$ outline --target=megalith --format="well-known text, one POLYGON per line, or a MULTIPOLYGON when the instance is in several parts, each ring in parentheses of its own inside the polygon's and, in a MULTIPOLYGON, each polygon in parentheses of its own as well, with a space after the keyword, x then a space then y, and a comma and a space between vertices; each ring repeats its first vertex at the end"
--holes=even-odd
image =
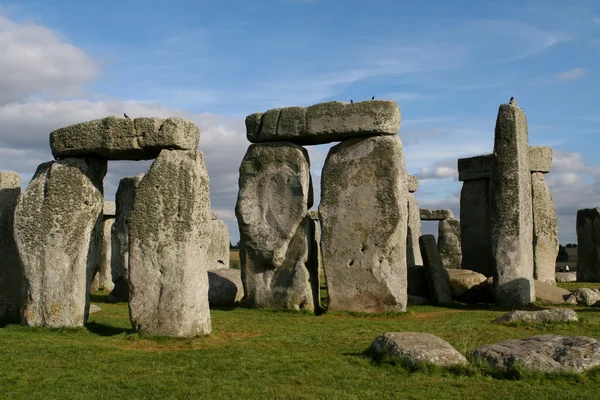
POLYGON ((406 247, 407 259, 407 265, 422 265, 423 263, 422 257, 419 245, 419 238, 421 235, 421 225, 420 212, 416 197, 412 192, 407 193, 408 206, 408 223, 406 247))
POLYGON ((98 261, 91 287, 92 292, 102 289, 109 292, 114 289, 114 284, 112 280, 112 276, 111 259, 112 255, 111 236, 111 230, 114 223, 115 215, 115 203, 111 202, 105 201, 103 211, 102 234, 102 238, 98 256, 98 261))
POLYGON ((442 264, 446 269, 460 269, 462 260, 460 221, 453 218, 449 218, 439 222, 438 227, 438 248, 442 264))
POLYGON ((322 227, 322 247, 323 263, 327 279, 329 299, 329 310, 369 312, 405 311, 407 303, 407 261, 406 248, 408 217, 408 197, 407 177, 401 142, 399 136, 372 136, 346 140, 331 148, 325 162, 321 179, 321 202, 319 208, 322 227))
POLYGON ((529 164, 528 130, 525 113, 512 99, 510 104, 503 104, 499 108, 495 131, 494 154, 490 183, 490 215, 492 254, 495 267, 494 272, 494 284, 498 304, 508 307, 521 307, 535 301, 535 291, 533 283, 533 231, 531 175, 529 164))
POLYGON ((24 274, 24 302, 22 312, 22 323, 29 326, 68 327, 82 327, 86 321, 89 303, 89 284, 96 266, 98 250, 101 242, 101 233, 103 198, 102 182, 107 170, 106 160, 95 158, 66 158, 61 160, 41 164, 26 189, 19 198, 14 217, 14 233, 24 274))
POLYGON ((474 179, 463 182, 460 198, 460 224, 461 246, 462 257, 461 268, 464 269, 478 272, 488 277, 493 276, 493 263, 491 250, 490 219, 489 190, 489 179, 474 179))
POLYGON ((21 191, 19 174, 15 172, 10 172, 0 171, 0 318, 6 318, 12 320, 18 320, 20 317, 22 278, 22 272, 16 244, 14 238, 13 231, 14 213, 21 191))
POLYGON ((137 187, 129 227, 129 274, 130 296, 129 306, 131 323, 135 330, 146 334, 179 337, 191 337, 211 333, 211 323, 208 299, 208 246, 210 242, 210 212, 209 179, 202 153, 196 150, 162 150, 137 187))
POLYGON ((558 221, 555 206, 548 187, 544 178, 543 172, 533 172, 531 176, 532 187, 533 231, 534 279, 551 285, 555 285, 556 260, 559 246, 558 235, 558 221))
POLYGON ((229 230, 225 222, 216 218, 215 214, 213 219, 211 218, 210 224, 212 232, 210 238, 211 242, 208 248, 209 258, 211 265, 210 269, 229 269, 229 263, 230 241, 229 230))
POLYGON ((314 224, 307 211, 313 204, 308 152, 298 145, 288 142, 271 142, 250 145, 240 167, 239 188, 236 210, 241 239, 240 257, 242 266, 242 277, 246 302, 254 307, 298 309, 316 311, 318 307, 318 268, 317 249, 312 245, 314 241, 314 224))
POLYGON ((577 273, 577 282, 600 282, 600 207, 578 210, 576 222, 577 240, 578 245, 577 250, 578 257, 576 274, 577 273))
POLYGON ((434 235, 422 235, 419 240, 425 268, 427 273, 428 283, 432 299, 438 304, 445 305, 453 304, 449 273, 443 266, 442 261, 434 235))

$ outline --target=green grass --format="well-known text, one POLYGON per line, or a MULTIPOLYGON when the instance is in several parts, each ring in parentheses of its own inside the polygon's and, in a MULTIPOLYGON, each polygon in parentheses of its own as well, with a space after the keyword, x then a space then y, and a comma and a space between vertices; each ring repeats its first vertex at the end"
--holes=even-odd
POLYGON ((557 283, 557 286, 562 288, 567 289, 572 291, 578 288, 583 288, 600 289, 600 283, 596 282, 566 282, 564 283, 557 283))
MULTIPOLYGON (((132 332, 128 318, 127 304, 98 304, 103 310, 91 316, 85 329, 65 329, 29 328, 14 324, 0 325, 0 398, 54 399, 87 398, 101 399, 134 398, 191 398, 232 399, 243 398, 314 399, 549 399, 596 399, 600 390, 600 370, 594 370, 585 374, 544 375, 517 371, 511 374, 495 374, 485 366, 477 365, 451 370, 426 366, 409 367, 366 357, 365 352, 377 334, 393 331, 421 331, 440 336, 464 354, 482 344, 546 333, 600 337, 600 308, 577 309, 581 319, 580 323, 508 327, 491 324, 503 311, 472 307, 445 308, 428 306, 410 307, 406 314, 388 314, 328 313, 318 316, 302 313, 261 310, 239 307, 228 310, 212 310, 213 333, 207 337, 191 339, 172 339, 141 336, 132 332)), ((95 301, 101 301, 103 296, 93 296, 95 301)))

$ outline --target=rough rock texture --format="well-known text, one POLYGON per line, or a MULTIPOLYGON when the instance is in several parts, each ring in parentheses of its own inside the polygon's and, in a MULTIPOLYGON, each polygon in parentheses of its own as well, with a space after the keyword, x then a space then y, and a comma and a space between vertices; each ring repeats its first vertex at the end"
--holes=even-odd
POLYGON ((102 309, 98 306, 94 304, 90 304, 88 314, 92 314, 98 312, 100 312, 102 309))
MULTIPOLYGON (((318 210, 312 210, 308 212, 308 214, 312 221, 312 227, 314 234, 311 244, 312 248, 316 249, 316 258, 318 265, 318 271, 319 281, 324 280, 324 273, 322 257, 321 246, 321 231, 320 218, 318 214, 318 210)), ((319 293, 319 305, 320 303, 320 291, 319 293)))
POLYGON ((548 187, 541 172, 535 172, 531 174, 532 190, 533 220, 533 244, 534 266, 534 279, 550 284, 555 284, 555 275, 556 259, 559 247, 558 234, 558 221, 555 206, 548 187))
POLYGON ((500 105, 495 132, 494 157, 490 186, 490 217, 492 252, 495 267, 494 280, 497 301, 501 306, 518 307, 525 306, 535 300, 535 290, 533 282, 533 231, 531 175, 529 169, 528 133, 525 112, 514 103, 500 105))
POLYGON ((537 301, 543 304, 547 304, 554 305, 564 304, 571 293, 569 290, 565 289, 543 282, 535 280, 534 282, 535 286, 536 300, 537 301))
POLYGON ((312 205, 312 194, 308 153, 300 146, 287 142, 274 142, 250 145, 240 167, 239 191, 236 210, 242 245, 240 253, 245 296, 249 304, 255 307, 301 309, 312 311, 318 308, 318 250, 309 245, 314 242, 313 222, 306 212, 312 205))
POLYGON ((221 268, 225 269, 229 268, 230 239, 228 227, 223 220, 212 220, 208 223, 211 225, 212 232, 210 240, 211 240, 208 250, 208 256, 211 263, 210 269, 217 269, 221 268))
POLYGON ((436 303, 444 305, 453 304, 452 295, 448 271, 443 267, 435 239, 434 235, 422 235, 419 240, 421 250, 425 266, 428 273, 428 278, 431 296, 436 303))
POLYGON ((107 302, 125 302, 129 300, 129 231, 130 215, 134 204, 136 189, 145 174, 140 174, 139 176, 121 178, 116 194, 116 204, 115 221, 112 227, 111 236, 111 262, 112 280, 115 286, 107 298, 107 302))
POLYGON ((407 261, 407 265, 422 265, 423 263, 419 243, 419 238, 421 235, 421 224, 420 213, 417 201, 415 196, 410 192, 407 196, 408 200, 408 223, 406 247, 407 261))
POLYGON ((408 175, 407 180, 408 191, 411 193, 413 193, 417 191, 419 187, 419 181, 417 177, 413 175, 408 175))
POLYGON ((531 311, 522 311, 518 310, 512 311, 492 321, 499 324, 522 323, 532 324, 535 323, 562 322, 577 322, 578 318, 577 314, 574 310, 568 309, 543 309, 545 310, 531 311))
POLYGON ((22 272, 16 243, 14 239, 13 230, 14 213, 21 190, 19 173, 13 172, 7 172, 1 171, 0 174, 0 318, 6 318, 12 320, 16 320, 20 318, 22 279, 22 272))
POLYGON ((230 306, 240 301, 244 297, 244 293, 240 270, 232 269, 220 269, 208 270, 208 278, 209 286, 208 297, 210 306, 230 306))
POLYGON ((427 271, 425 267, 421 265, 407 265, 407 291, 409 295, 410 295, 428 298, 431 296, 429 286, 429 282, 428 275, 427 271))
POLYGON ((577 250, 578 258, 576 274, 577 273, 577 282, 600 282, 600 207, 578 210, 576 223, 577 239, 578 246, 577 250))
POLYGON ((116 203, 111 201, 104 201, 103 210, 103 214, 105 218, 108 217, 115 217, 116 213, 116 203))
POLYGON ((393 359, 413 365, 421 363, 432 363, 439 366, 449 366, 461 364, 463 365, 467 364, 466 358, 444 340, 431 334, 418 332, 392 332, 378 336, 371 345, 371 350, 378 354, 384 355, 393 359))
POLYGON ((177 117, 172 117, 167 119, 157 118, 143 118, 129 119, 110 116, 109 117, 76 124, 61 128, 54 131, 50 134, 50 144, 53 156, 57 159, 72 156, 98 156, 112 160, 144 160, 156 158, 162 149, 192 150, 197 148, 199 141, 200 133, 199 129, 193 122, 177 117))
POLYGON ((130 301, 129 307, 132 326, 137 331, 152 335, 190 337, 211 333, 211 324, 208 299, 208 249, 211 231, 209 223, 210 216, 209 177, 205 166, 203 154, 199 151, 163 150, 138 185, 130 217, 129 268, 130 301))
POLYGON ((584 288, 578 288, 567 298, 566 302, 572 304, 576 304, 588 306, 600 306, 600 290, 596 289, 584 288))
POLYGON ((406 173, 401 141, 398 136, 377 136, 347 140, 330 149, 322 172, 320 213, 322 226, 322 244, 323 262, 327 279, 329 300, 328 310, 339 310, 369 312, 405 311, 407 302, 406 240, 408 222, 406 173))
POLYGON ((15 212, 14 232, 25 279, 23 291, 25 295, 22 316, 22 323, 29 326, 67 327, 80 327, 86 322, 89 303, 89 287, 96 264, 101 242, 101 232, 103 201, 102 181, 107 171, 107 161, 93 158, 68 158, 63 160, 44 163, 40 165, 28 186, 19 199, 15 212))
POLYGON ((490 225, 489 190, 489 180, 485 179, 478 179, 463 182, 460 198, 460 223, 462 259, 462 269, 466 269, 478 272, 488 277, 493 274, 493 263, 491 246, 490 225))
POLYGON ((483 155, 465 158, 460 158, 457 163, 459 176, 459 181, 464 181, 484 179, 489 179, 490 177, 493 160, 493 154, 483 155))
POLYGON ((438 248, 443 266, 448 269, 460 269, 462 260, 460 221, 453 218, 439 221, 438 228, 438 248))
POLYGON ((473 271, 461 269, 449 269, 447 271, 449 275, 449 279, 452 295, 455 298, 461 295, 469 290, 473 287, 485 282, 487 278, 483 274, 473 271))
POLYGON ((494 367, 501 370, 511 370, 516 362, 528 369, 549 372, 580 372, 600 365, 600 341, 592 338, 579 336, 541 335, 515 340, 508 340, 493 344, 481 346, 472 351, 473 358, 485 360, 494 367))
POLYGON ((107 291, 113 290, 114 286, 112 279, 111 256, 112 256, 111 247, 111 230, 114 223, 114 218, 107 218, 105 213, 102 225, 102 236, 99 256, 90 290, 92 292, 96 291, 100 289, 107 291))
POLYGON ((548 146, 529 146, 529 156, 530 172, 550 173, 552 161, 553 153, 552 148, 548 146))
POLYGON ((491 277, 477 285, 473 286, 468 290, 455 298, 457 301, 469 304, 477 304, 481 303, 486 304, 492 304, 496 302, 493 280, 491 277))
POLYGON ((577 276, 575 271, 571 271, 573 272, 557 272, 555 273, 556 281, 557 283, 572 282, 576 282, 577 280, 577 276))
POLYGON ((352 104, 334 101, 316 104, 309 107, 292 107, 272 109, 264 113, 257 113, 249 115, 246 119, 247 138, 250 142, 255 143, 273 141, 288 141, 298 144, 321 144, 344 140, 353 137, 371 135, 397 135, 400 128, 401 118, 400 109, 395 101, 379 100, 371 100, 352 104))
POLYGON ((448 209, 433 210, 427 209, 420 209, 420 219, 424 221, 440 221, 451 218, 454 218, 453 212, 448 209))

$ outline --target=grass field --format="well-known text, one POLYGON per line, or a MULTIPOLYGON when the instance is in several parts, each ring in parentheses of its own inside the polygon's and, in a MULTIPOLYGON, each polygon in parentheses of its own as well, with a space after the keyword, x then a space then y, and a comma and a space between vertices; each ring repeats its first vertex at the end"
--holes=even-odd
POLYGON ((103 296, 93 296, 103 310, 92 315, 86 327, 81 329, 63 329, 29 328, 14 324, 0 324, 0 398, 54 399, 87 398, 200 398, 223 399, 253 398, 302 399, 549 399, 597 399, 600 392, 600 369, 581 375, 551 376, 536 374, 498 378, 475 367, 453 372, 442 369, 409 371, 397 365, 376 363, 362 354, 378 334, 393 331, 422 331, 441 336, 464 354, 477 346, 502 340, 549 333, 600 337, 600 308, 578 309, 580 323, 524 327, 495 326, 490 321, 504 313, 498 310, 460 307, 448 308, 426 306, 412 307, 404 314, 371 315, 343 313, 328 313, 318 316, 300 313, 238 308, 212 310, 213 333, 207 337, 192 339, 175 339, 144 337, 132 332, 128 318, 127 304, 103 304, 103 296))
POLYGON ((239 269, 241 268, 241 263, 239 254, 239 250, 234 249, 230 249, 230 268, 239 269))

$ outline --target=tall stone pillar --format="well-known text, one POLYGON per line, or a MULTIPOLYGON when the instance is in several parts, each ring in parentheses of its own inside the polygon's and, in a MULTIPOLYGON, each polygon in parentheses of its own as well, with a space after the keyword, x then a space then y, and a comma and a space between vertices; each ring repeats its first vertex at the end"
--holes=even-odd
POLYGON ((600 282, 600 207, 583 209, 577 211, 577 219, 576 224, 578 248, 577 277, 577 282, 600 282))
POLYGON ((20 317, 22 278, 22 271, 13 232, 14 220, 14 212, 21 192, 20 181, 20 176, 15 172, 6 172, 2 171, 0 174, 0 316, 12 320, 18 320, 20 317))
POLYGON ((419 207, 414 193, 418 190, 419 184, 418 178, 409 174, 407 182, 409 192, 408 197, 408 221, 407 240, 406 244, 407 250, 407 265, 423 265, 423 261, 419 244, 419 239, 421 235, 421 223, 419 207))

